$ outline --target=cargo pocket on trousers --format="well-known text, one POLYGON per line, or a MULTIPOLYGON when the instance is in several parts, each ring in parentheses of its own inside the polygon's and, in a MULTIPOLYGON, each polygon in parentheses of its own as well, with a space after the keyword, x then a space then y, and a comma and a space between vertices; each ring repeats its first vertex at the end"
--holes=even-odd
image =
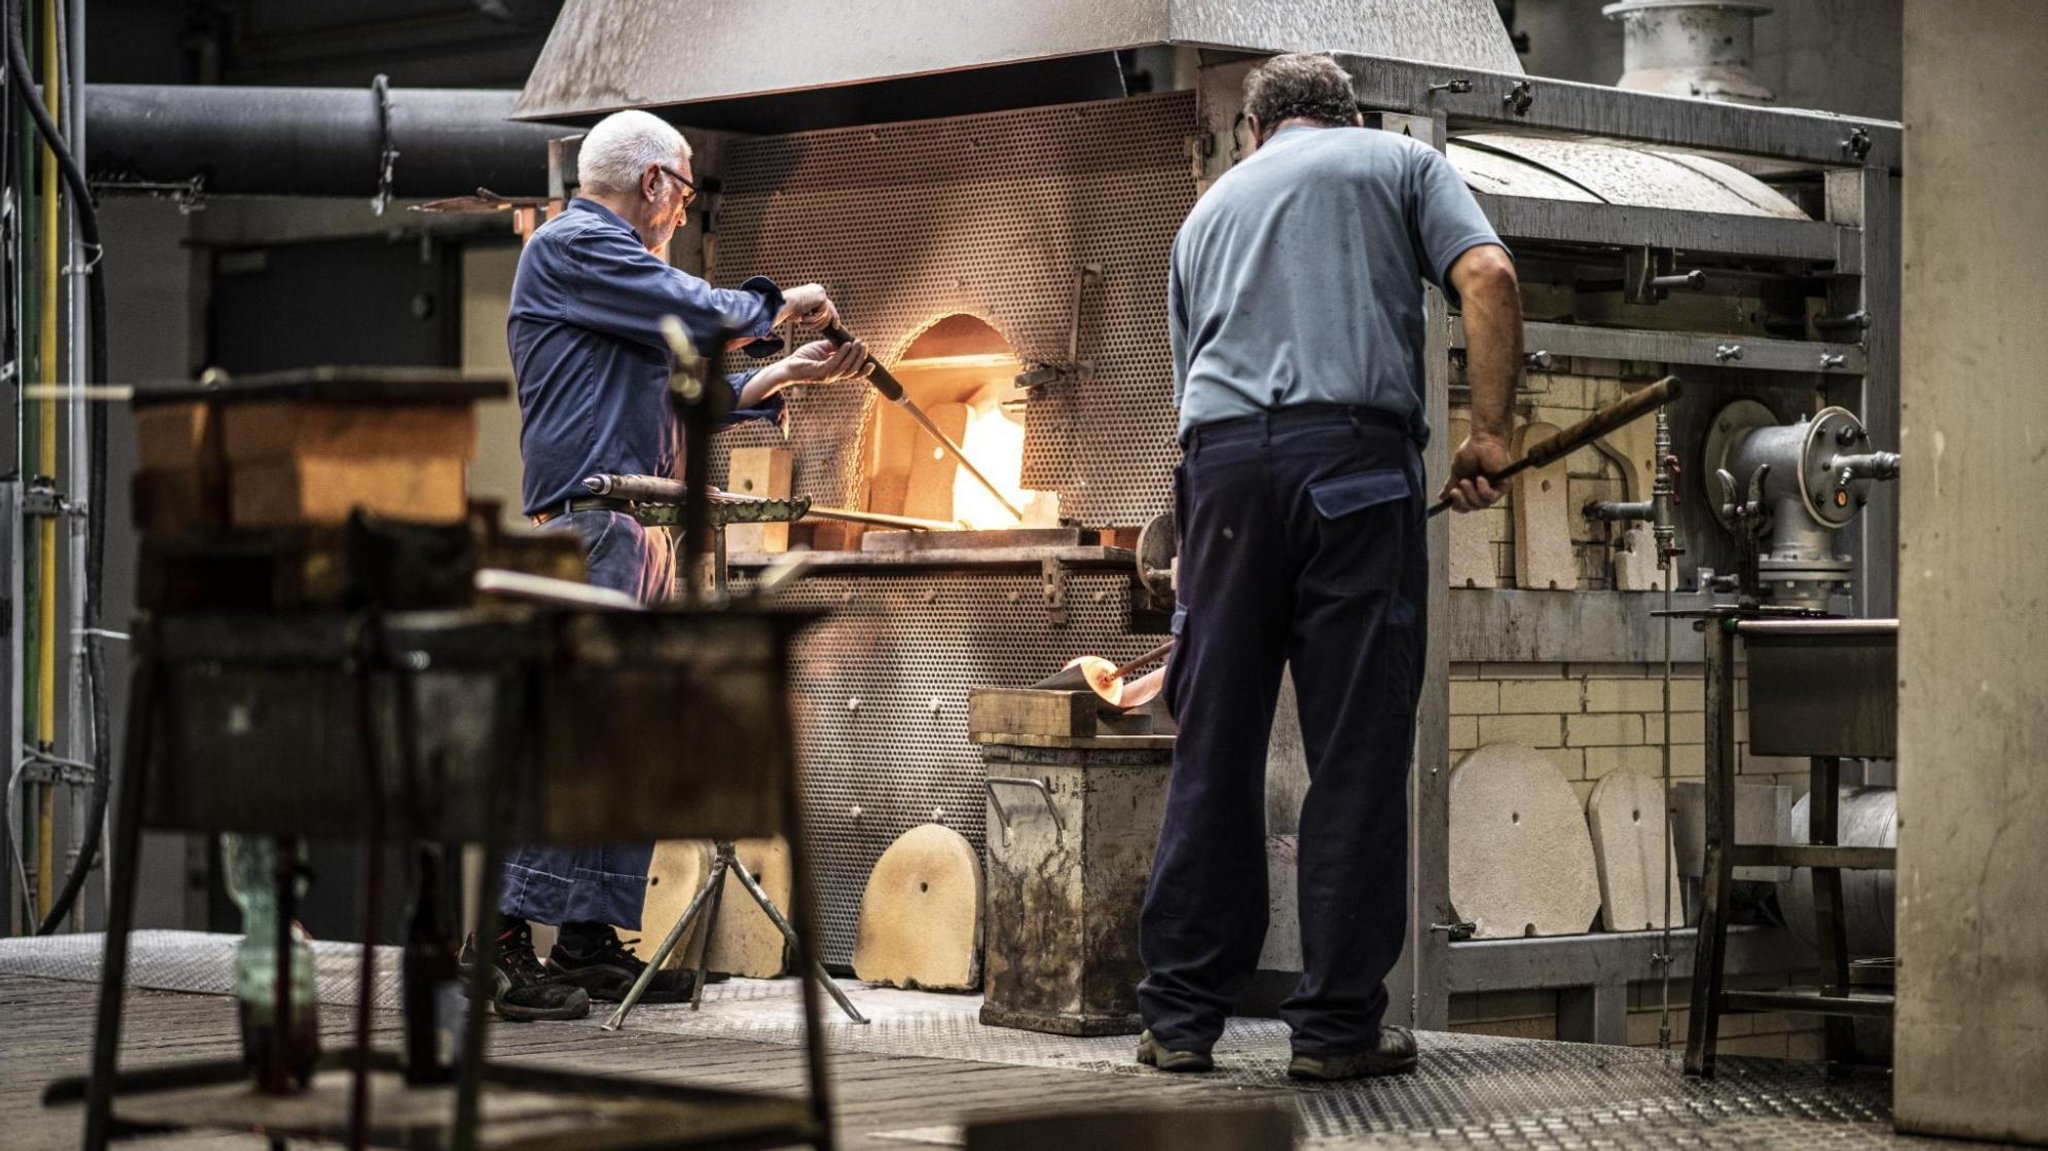
POLYGON ((1380 468, 1321 479, 1309 484, 1306 493, 1317 518, 1317 546, 1302 579, 1305 590, 1326 594, 1343 595, 1378 591, 1391 593, 1399 585, 1399 560, 1404 538, 1402 515, 1411 494, 1408 475, 1400 468, 1380 468))
POLYGON ((1326 520, 1343 518, 1372 507, 1402 498, 1408 493, 1407 475, 1400 468, 1382 468, 1323 479, 1309 485, 1308 494, 1319 515, 1326 520))

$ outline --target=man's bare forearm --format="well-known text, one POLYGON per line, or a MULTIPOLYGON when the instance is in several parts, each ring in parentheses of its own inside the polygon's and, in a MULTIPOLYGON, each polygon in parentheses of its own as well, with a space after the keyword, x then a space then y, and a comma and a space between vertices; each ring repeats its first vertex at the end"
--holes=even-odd
POLYGON ((771 398, 789 382, 787 369, 782 360, 756 371, 742 387, 736 399, 736 407, 743 409, 757 407, 771 398))
POLYGON ((1512 428, 1512 403, 1523 364, 1523 325, 1518 281, 1504 256, 1474 276, 1461 289, 1466 347, 1466 375, 1471 395, 1471 426, 1473 434, 1507 440, 1512 428))

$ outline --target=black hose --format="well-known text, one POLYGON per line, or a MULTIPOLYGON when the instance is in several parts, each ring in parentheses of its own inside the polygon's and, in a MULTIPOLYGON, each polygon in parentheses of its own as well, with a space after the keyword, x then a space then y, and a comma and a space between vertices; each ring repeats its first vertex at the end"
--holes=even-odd
MULTIPOLYGON (((109 718, 103 685, 104 671, 99 635, 104 565, 106 499, 107 427, 104 405, 88 403, 88 458, 91 479, 87 513, 86 583, 83 615, 87 634, 81 637, 87 663, 85 680, 90 701, 93 754, 92 810, 70 872, 37 929, 37 935, 51 934, 68 915, 85 884, 100 848, 111 783, 107 738, 109 718)), ((88 384, 103 384, 107 378, 106 304, 104 281, 100 269, 102 251, 97 213, 84 173, 43 104, 32 79, 24 40, 20 0, 6 0, 6 55, 11 84, 58 163, 60 172, 72 193, 72 210, 86 254, 89 319, 88 384)))

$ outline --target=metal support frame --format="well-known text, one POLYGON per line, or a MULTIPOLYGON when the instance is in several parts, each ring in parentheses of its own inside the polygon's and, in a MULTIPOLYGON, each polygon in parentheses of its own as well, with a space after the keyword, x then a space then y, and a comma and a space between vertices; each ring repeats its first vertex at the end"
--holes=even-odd
POLYGON ((1860 242, 1860 228, 1835 222, 1718 215, 1690 211, 1479 193, 1474 196, 1495 228, 1504 238, 1605 246, 1649 247, 1698 253, 1835 263, 1854 258, 1860 242))
MULTIPOLYGON (((1830 313, 1837 315, 1863 314, 1872 321, 1862 335, 1866 366, 1857 392, 1838 396, 1835 402, 1853 403, 1873 443, 1890 448, 1900 444, 1899 322, 1901 269, 1898 181, 1885 167, 1875 165, 1831 173, 1827 177, 1827 212, 1830 219, 1855 224, 1863 237, 1864 253, 1859 276, 1837 278, 1831 286, 1830 313)), ((1858 614, 1867 619, 1896 617, 1899 496, 1897 485, 1877 484, 1863 513, 1839 538, 1859 560, 1852 594, 1858 614)))
MULTIPOLYGON (((1553 355, 1705 366, 1728 366, 1753 371, 1863 376, 1867 369, 1866 350, 1856 345, 1669 331, 1613 328, 1532 321, 1524 325, 1527 344, 1553 355)), ((1452 319, 1452 347, 1466 347, 1462 319, 1452 319)))
MULTIPOLYGON (((1448 945, 1443 979, 1447 995, 1509 990, 1556 990, 1559 994, 1558 1037, 1566 1042, 1626 1043, 1626 1008, 1629 985, 1649 980, 1664 946, 1661 932, 1646 931, 1528 938, 1457 941, 1448 945)), ((1736 974, 1782 972, 1802 963, 1801 945, 1784 929, 1752 926, 1731 927, 1726 940, 1726 970, 1736 974)), ((1672 977, 1680 980, 1693 974, 1693 929, 1672 931, 1672 977)))
POLYGON ((1685 1069, 1689 1075, 1712 1075, 1716 1034, 1725 973, 1726 925, 1733 893, 1732 862, 1726 851, 1735 841, 1734 777, 1736 766, 1734 620, 1710 617, 1703 622, 1705 665, 1705 757, 1704 862, 1701 909, 1697 932, 1685 1069))
MULTIPOLYGON (((1849 959, 1840 861, 1825 859, 1811 870, 1819 957, 1819 985, 1823 996, 1845 997, 1849 994, 1849 959)), ((1841 758, 1816 756, 1810 760, 1809 842, 1816 847, 1835 847, 1839 842, 1841 758)), ((1853 1021, 1838 1014, 1825 1017, 1826 1056, 1830 1065, 1847 1064, 1854 1055, 1853 1021)))
MULTIPOLYGON (((1828 181, 1830 210, 1822 221, 1793 221, 1484 195, 1480 203, 1504 237, 1603 247, 1643 245, 1720 255, 1810 262, 1831 272, 1829 314, 1872 317, 1861 345, 1531 324, 1530 345, 1561 355, 1726 367, 1813 377, 1825 387, 1858 387, 1861 414, 1877 443, 1897 443, 1897 229, 1892 177, 1902 158, 1900 125, 1811 111, 1743 106, 1419 62, 1339 54, 1372 121, 1443 148, 1448 131, 1489 126, 1620 139, 1707 152, 1762 172, 1820 170, 1828 181), (1743 343, 1739 362, 1723 345, 1743 343)), ((1434 644, 1427 656, 1411 796, 1411 930, 1408 949, 1389 986, 1410 989, 1416 1026, 1444 1026, 1452 993, 1528 986, 1532 973, 1515 962, 1486 960, 1486 978, 1474 976, 1478 943, 1454 943, 1431 926, 1449 921, 1447 725, 1449 661, 1501 647, 1504 659, 1585 659, 1586 637, 1570 637, 1559 650, 1508 652, 1504 642, 1486 640, 1460 618, 1478 606, 1489 620, 1508 614, 1497 591, 1449 595, 1445 525, 1432 525, 1430 617, 1467 641, 1434 644)), ((1604 977, 1561 984, 1560 1022, 1575 1038, 1626 1039, 1618 1004, 1628 979, 1654 977, 1654 959, 1607 935, 1487 942, 1504 956, 1571 955, 1604 977), (1622 957, 1621 973, 1598 966, 1622 957)), ((1867 613, 1888 614, 1895 592, 1896 496, 1888 490, 1874 499, 1856 536, 1843 539, 1857 556, 1858 603, 1867 613)), ((1449 350, 1463 344, 1462 329, 1433 290, 1428 313, 1426 408, 1433 427, 1447 427, 1449 350)), ((1794 961, 1780 946, 1745 951, 1732 966, 1746 970, 1784 970, 1794 961)), ((1444 449, 1426 454, 1431 485, 1440 484, 1448 464, 1444 449)), ((1732 693, 1732 650, 1722 650, 1720 673, 1732 693)), ((1647 642, 1647 628, 1630 627, 1631 648, 1647 642)), ((1725 934, 1715 966, 1731 969, 1725 934)), ((1733 755, 1732 728, 1718 738, 1733 755)), ((1732 809, 1720 815, 1732 831, 1732 809)))
POLYGON ((1725 1010, 1780 1011, 1823 1015, 1826 1020, 1826 1056, 1831 1069, 1848 1064, 1854 1053, 1853 1017, 1890 1018, 1891 996, 1852 993, 1840 871, 1846 868, 1890 868, 1896 860, 1892 849, 1838 847, 1841 756, 1810 756, 1809 845, 1799 850, 1743 845, 1736 843, 1735 802, 1738 768, 1735 734, 1735 663, 1741 620, 1755 614, 1729 609, 1707 613, 1700 622, 1705 638, 1706 759, 1702 909, 1693 952, 1693 980, 1684 1067, 1688 1076, 1714 1076, 1719 1018, 1725 1010), (1743 863, 1795 863, 1811 865, 1818 950, 1818 987, 1728 990, 1730 928, 1726 921, 1732 902, 1734 866, 1743 863))
POLYGON ((1808 110, 1758 107, 1623 90, 1612 87, 1423 62, 1339 53, 1335 58, 1351 73, 1360 103, 1369 108, 1446 117, 1453 128, 1482 123, 1613 138, 1810 165, 1897 169, 1902 161, 1902 128, 1896 123, 1808 110), (1528 101, 1508 103, 1503 98, 1517 89, 1528 101), (1470 81, 1469 88, 1444 87, 1452 79, 1470 81))
MULTIPOLYGON (((1426 653, 1411 771, 1409 944, 1389 983, 1389 987, 1412 986, 1412 1026, 1439 1031, 1449 1026, 1449 995, 1443 983, 1451 937, 1434 926, 1454 919, 1449 896, 1449 650, 1439 642, 1426 653)), ((1443 293, 1433 287, 1427 290, 1424 401, 1431 427, 1448 428, 1451 373, 1449 304, 1443 293)), ((1441 515, 1428 521, 1429 572, 1425 619, 1437 622, 1438 635, 1450 614, 1449 563, 1449 520, 1441 515)), ((1384 117, 1386 128, 1403 131, 1441 151, 1447 143, 1447 124, 1441 113, 1420 117, 1384 117)), ((1445 446, 1425 452, 1425 491, 1436 492, 1449 476, 1449 456, 1445 446)))

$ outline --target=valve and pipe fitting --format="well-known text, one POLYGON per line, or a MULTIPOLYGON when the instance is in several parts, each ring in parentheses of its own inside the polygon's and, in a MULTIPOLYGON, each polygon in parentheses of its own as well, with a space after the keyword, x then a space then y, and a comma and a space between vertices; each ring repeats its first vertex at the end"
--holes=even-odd
MULTIPOLYGON (((1872 483, 1898 477, 1899 455, 1873 449, 1861 420, 1844 408, 1830 407, 1791 424, 1782 424, 1771 410, 1756 400, 1737 399, 1715 415, 1707 436, 1704 465, 1708 472, 1726 472, 1738 491, 1747 490, 1753 478, 1761 474, 1760 509, 1768 524, 1759 550, 1758 577, 1768 598, 1780 604, 1825 608, 1830 596, 1848 591, 1852 560, 1833 551, 1833 534, 1848 525, 1868 502, 1872 483)), ((1718 503, 1714 513, 1731 532, 1741 528, 1718 503)))

